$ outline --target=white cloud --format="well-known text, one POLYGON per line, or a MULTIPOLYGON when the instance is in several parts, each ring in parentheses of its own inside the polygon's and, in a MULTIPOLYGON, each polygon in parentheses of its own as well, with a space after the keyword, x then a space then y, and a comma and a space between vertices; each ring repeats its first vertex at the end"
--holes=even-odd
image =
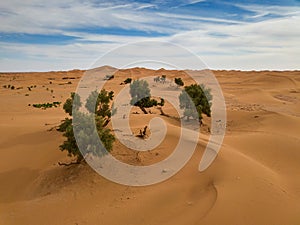
MULTIPOLYGON (((158 12, 154 14, 144 10, 156 7, 158 3, 151 4, 131 3, 105 3, 97 4, 91 1, 82 4, 79 0, 51 1, 42 4, 39 0, 22 1, 13 0, 0 2, 1 14, 0 32, 5 32, 50 34, 59 34, 75 36, 81 39, 67 45, 45 45, 13 43, 9 44, 4 42, 0 43, 1 58, 0 63, 0 71, 49 70, 54 70, 80 68, 88 68, 99 57, 112 49, 124 44, 139 41, 151 40, 168 41, 182 46, 199 55, 210 68, 221 69, 242 69, 246 70, 259 69, 299 69, 300 47, 299 43, 300 29, 298 29, 300 22, 299 7, 281 7, 277 6, 263 7, 252 5, 238 5, 256 13, 254 17, 259 18, 271 13, 282 16, 282 18, 270 19, 258 22, 245 22, 230 20, 158 12), (75 32, 70 30, 75 27, 87 28, 87 26, 110 27, 120 27, 124 29, 143 30, 147 32, 162 32, 172 34, 164 37, 151 37, 153 38, 120 35, 94 34, 86 32, 75 32), (224 23, 232 23, 225 26, 224 23)), ((116 63, 121 62, 122 58, 115 58, 116 63)), ((163 50, 160 54, 167 54, 163 50)), ((145 54, 143 51, 136 54, 145 54)), ((193 69, 193 64, 188 66, 193 69)))

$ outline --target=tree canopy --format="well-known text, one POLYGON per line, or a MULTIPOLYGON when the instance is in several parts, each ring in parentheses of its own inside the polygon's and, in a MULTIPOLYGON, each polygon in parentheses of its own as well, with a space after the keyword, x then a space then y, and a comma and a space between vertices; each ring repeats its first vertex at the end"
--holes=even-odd
POLYGON ((206 114, 209 118, 211 115, 211 103, 212 99, 211 90, 202 85, 193 84, 189 86, 186 86, 182 92, 179 97, 180 103, 180 108, 185 110, 184 111, 184 116, 189 120, 191 116, 191 118, 196 119, 198 118, 201 123, 202 121, 202 114, 206 114))
POLYGON ((87 98, 85 106, 88 111, 97 115, 97 116, 101 116, 104 121, 104 126, 106 126, 109 122, 111 117, 116 111, 116 109, 112 106, 111 108, 110 103, 112 101, 114 96, 114 92, 112 91, 109 92, 104 89, 103 88, 100 92, 100 93, 96 90, 92 92, 91 93, 87 98))
POLYGON ((137 106, 146 114, 148 113, 145 108, 148 108, 159 105, 158 104, 158 103, 155 99, 151 99, 151 95, 149 85, 147 81, 143 80, 134 80, 130 85, 130 93, 132 98, 130 104, 131 102, 131 105, 137 106))
MULTIPOLYGON (((65 118, 60 125, 58 129, 67 138, 59 148, 63 151, 67 151, 69 156, 73 156, 76 157, 76 163, 79 163, 83 161, 85 155, 90 153, 94 155, 100 156, 105 153, 103 147, 109 152, 112 148, 115 138, 109 129, 105 128, 105 124, 107 120, 107 115, 111 115, 110 108, 107 109, 105 105, 103 112, 99 109, 99 105, 104 102, 106 104, 111 101, 107 99, 112 99, 113 93, 109 94, 109 93, 105 91, 101 91, 102 95, 97 100, 96 106, 93 110, 97 109, 97 113, 88 115, 90 114, 78 111, 82 104, 79 95, 75 93, 71 93, 71 97, 66 100, 63 107, 66 113, 67 113, 71 116, 76 116, 76 123, 74 123, 73 118, 65 118), (99 137, 101 141, 103 145, 99 144, 99 137), (74 134, 74 130, 76 131, 76 135, 74 134), (83 156, 81 151, 79 150, 83 150, 83 156)), ((89 97, 90 102, 92 98, 97 98, 96 92, 92 92, 89 97)), ((92 110, 91 104, 86 104, 86 106, 89 111, 92 110)))

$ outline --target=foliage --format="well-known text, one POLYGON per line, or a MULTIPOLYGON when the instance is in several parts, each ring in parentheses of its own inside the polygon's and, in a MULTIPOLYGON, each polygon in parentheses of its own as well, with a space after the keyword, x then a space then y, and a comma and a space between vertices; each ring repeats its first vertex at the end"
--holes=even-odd
POLYGON ((189 86, 186 86, 182 92, 179 97, 180 103, 180 108, 185 110, 184 111, 184 116, 188 118, 186 119, 189 120, 191 116, 191 118, 196 119, 198 118, 201 123, 203 113, 209 117, 211 116, 211 101, 212 99, 211 90, 207 88, 203 85, 199 85, 193 84, 189 86))
POLYGON ((175 83, 179 86, 184 86, 184 83, 181 78, 175 78, 175 83))
POLYGON ((63 108, 67 114, 68 113, 71 117, 72 116, 73 106, 75 111, 76 111, 80 108, 82 104, 80 98, 80 96, 76 93, 72 92, 71 94, 71 98, 68 98, 65 103, 64 102, 63 108))
POLYGON ((149 113, 144 109, 147 108, 148 108, 159 105, 158 104, 158 103, 155 99, 151 99, 151 96, 148 82, 144 80, 135 80, 130 86, 130 93, 132 98, 130 103, 132 105, 140 107, 140 108, 145 114, 149 113))
POLYGON ((74 93, 71 93, 71 98, 67 99, 64 105, 64 111, 70 115, 76 116, 76 123, 74 124, 72 118, 65 118, 59 126, 58 130, 64 133, 63 135, 67 138, 59 148, 63 151, 67 151, 69 156, 75 156, 77 160, 77 164, 84 160, 84 156, 87 154, 92 154, 98 156, 102 156, 104 153, 105 155, 104 146, 107 151, 111 151, 115 139, 113 135, 110 130, 104 127, 103 118, 100 116, 93 114, 88 114, 81 112, 77 110, 82 104, 80 100, 80 96, 74 93), (99 142, 98 137, 99 137, 103 145, 102 146, 99 142), (75 104, 72 108, 71 102, 75 104), (74 129, 76 132, 76 137, 75 139, 74 129), (83 153, 79 150, 80 148, 83 152, 83 153), (92 125, 95 123, 96 126, 92 125))
POLYGON ((111 117, 116 111, 112 104, 112 107, 110 107, 110 102, 113 100, 114 94, 113 90, 109 92, 104 89, 102 89, 99 94, 96 90, 92 92, 91 93, 87 99, 86 102, 85 106, 87 110, 91 113, 93 113, 101 117, 104 121, 104 126, 106 126, 109 122, 111 117))
POLYGON ((35 104, 31 105, 36 108, 40 108, 45 109, 55 107, 55 108, 59 106, 60 106, 61 102, 51 102, 53 103, 49 103, 35 104))
POLYGON ((132 82, 132 78, 128 78, 124 80, 124 84, 127 84, 132 82))

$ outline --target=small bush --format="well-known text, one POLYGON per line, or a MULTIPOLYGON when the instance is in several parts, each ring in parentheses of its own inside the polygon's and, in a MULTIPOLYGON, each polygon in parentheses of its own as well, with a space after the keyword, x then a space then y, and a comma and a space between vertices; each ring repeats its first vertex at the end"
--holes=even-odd
POLYGON ((128 78, 124 80, 124 83, 127 84, 132 82, 132 78, 128 78))
POLYGON ((11 86, 11 90, 14 90, 16 88, 13 86, 11 86))
POLYGON ((59 106, 61 103, 62 102, 54 102, 50 103, 36 104, 31 105, 36 108, 40 108, 45 109, 55 107, 55 108, 59 106))
POLYGON ((106 75, 105 80, 110 80, 114 78, 114 75, 106 75))
POLYGON ((181 78, 175 78, 175 83, 179 86, 184 86, 184 83, 181 78))

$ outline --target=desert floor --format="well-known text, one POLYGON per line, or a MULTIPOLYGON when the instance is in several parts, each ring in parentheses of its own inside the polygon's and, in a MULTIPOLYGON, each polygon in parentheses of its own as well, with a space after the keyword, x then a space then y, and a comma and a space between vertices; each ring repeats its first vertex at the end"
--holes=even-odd
MULTIPOLYGON (((64 102, 75 89, 84 71, 75 70, 66 72, 0 74, 0 214, 0 224, 7 225, 86 224, 121 225, 182 225, 205 224, 300 224, 300 71, 282 72, 264 71, 260 72, 214 71, 223 91, 227 106, 227 129, 222 147, 216 159, 210 167, 203 172, 198 172, 198 165, 210 135, 208 131, 210 120, 205 118, 198 145, 193 156, 183 169, 170 179, 158 184, 142 187, 130 187, 114 183, 100 176, 87 165, 59 166, 57 162, 70 162, 66 152, 59 151, 59 145, 65 140, 61 133, 52 128, 56 126, 67 116, 61 107, 44 110, 32 107, 32 104, 57 101, 64 102), (13 85, 15 90, 4 88, 3 85, 13 85)), ((134 151, 127 150, 120 142, 116 141, 112 153, 118 159, 131 164, 147 165, 164 159, 171 153, 178 140, 180 128, 177 120, 160 116, 158 110, 153 109, 154 114, 145 115, 137 108, 138 114, 131 114, 130 119, 133 132, 137 133, 151 118, 158 116, 165 120, 168 126, 167 136, 160 146, 153 150, 139 155, 138 160, 134 151)), ((137 78, 151 75, 155 76, 165 74, 170 79, 181 76, 187 85, 190 81, 183 71, 151 70, 139 68, 116 71, 115 78, 107 82, 106 88, 118 92, 123 86, 119 84, 128 77, 137 78)), ((111 68, 105 67, 93 71, 100 76, 109 73, 111 68)), ((168 103, 165 107, 165 113, 177 115, 168 103)))

